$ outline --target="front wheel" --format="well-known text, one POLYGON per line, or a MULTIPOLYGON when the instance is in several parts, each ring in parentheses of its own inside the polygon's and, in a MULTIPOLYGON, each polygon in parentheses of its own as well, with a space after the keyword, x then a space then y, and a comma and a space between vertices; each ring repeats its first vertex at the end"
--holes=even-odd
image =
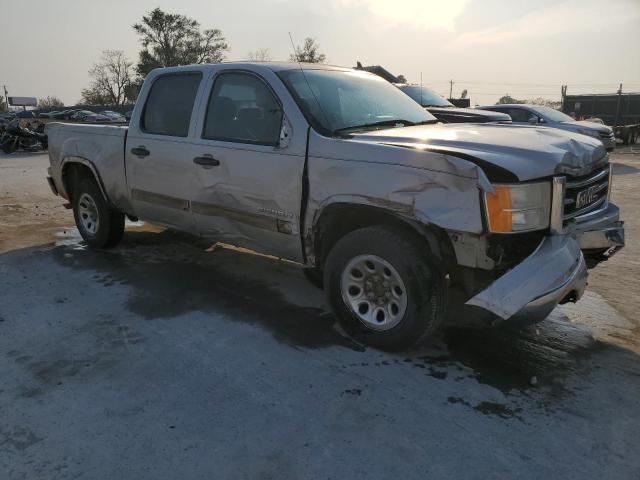
POLYGON ((445 278, 437 260, 426 250, 427 246, 416 237, 382 226, 375 226, 357 230, 340 239, 328 255, 324 272, 324 284, 328 301, 339 320, 348 332, 358 340, 384 350, 399 350, 414 346, 435 333, 445 316, 446 300, 446 289, 445 278))
POLYGON ((75 188, 72 201, 75 221, 78 229, 85 242, 94 248, 108 248, 116 245, 123 237, 125 219, 124 214, 112 209, 108 204, 94 180, 90 178, 83 178, 75 188))

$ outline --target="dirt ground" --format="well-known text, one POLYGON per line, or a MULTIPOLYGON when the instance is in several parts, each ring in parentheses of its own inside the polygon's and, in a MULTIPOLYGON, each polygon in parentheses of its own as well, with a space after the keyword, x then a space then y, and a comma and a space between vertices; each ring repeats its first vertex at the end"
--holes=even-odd
POLYGON ((75 230, 72 215, 46 185, 47 155, 0 155, 0 465, 0 479, 226 478, 579 479, 640 479, 640 349, 638 312, 640 308, 640 233, 636 220, 639 208, 640 155, 620 151, 612 156, 615 174, 613 199, 622 209, 627 229, 627 248, 591 272, 588 290, 579 303, 559 307, 542 323, 524 330, 447 328, 431 343, 413 351, 390 355, 352 342, 337 328, 320 291, 310 286, 292 264, 204 245, 178 234, 145 225, 129 225, 122 244, 110 251, 87 250, 75 230))

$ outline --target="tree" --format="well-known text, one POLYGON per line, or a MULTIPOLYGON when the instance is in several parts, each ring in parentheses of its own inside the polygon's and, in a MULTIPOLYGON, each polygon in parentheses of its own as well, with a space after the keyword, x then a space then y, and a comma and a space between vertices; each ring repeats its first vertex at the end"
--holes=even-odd
POLYGON ((259 49, 254 51, 249 52, 247 55, 248 60, 253 61, 271 61, 272 57, 268 48, 259 49))
POLYGON ((408 83, 405 76, 402 74, 401 74, 397 76, 397 78, 399 83, 408 83))
POLYGON ((95 105, 125 105, 129 99, 127 95, 132 81, 132 71, 133 63, 126 58, 123 51, 105 50, 102 54, 100 62, 96 63, 89 72, 92 79, 90 86, 82 91, 82 98, 84 103, 95 105))
POLYGON ((527 103, 523 100, 518 100, 512 97, 508 94, 506 94, 506 95, 500 98, 496 104, 520 104, 527 103))
POLYGON ((314 63, 325 63, 327 56, 319 51, 319 46, 314 38, 306 37, 302 47, 298 46, 295 47, 295 53, 290 55, 290 60, 295 62, 314 63))
POLYGON ((55 108, 64 107, 64 103, 58 98, 54 96, 48 96, 45 98, 40 98, 37 103, 39 108, 55 108))
POLYGON ((4 97, 0 96, 0 112, 3 112, 7 111, 7 105, 6 105, 4 97))
POLYGON ((132 26, 140 38, 142 49, 139 54, 139 59, 136 69, 139 76, 144 77, 154 68, 193 64, 212 63, 217 63, 222 61, 228 48, 225 37, 219 29, 207 29, 200 32, 200 24, 195 20, 183 15, 167 13, 158 8, 143 17, 141 22, 132 26))

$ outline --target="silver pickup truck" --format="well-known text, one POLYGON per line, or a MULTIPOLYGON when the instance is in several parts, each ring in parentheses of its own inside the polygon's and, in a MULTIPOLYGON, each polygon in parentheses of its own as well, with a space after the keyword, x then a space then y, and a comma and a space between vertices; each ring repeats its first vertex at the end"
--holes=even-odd
POLYGON ((600 140, 539 126, 439 124, 435 118, 397 88, 373 74, 340 67, 281 63, 225 63, 153 70, 145 80, 129 127, 49 124, 49 183, 54 192, 69 200, 79 231, 88 245, 99 248, 113 247, 123 236, 125 215, 298 262, 312 282, 324 288, 329 304, 349 333, 362 341, 383 349, 405 349, 430 335, 441 325, 449 306, 461 306, 506 321, 543 320, 558 303, 578 300, 585 289, 588 268, 607 258, 624 245, 624 232, 617 207, 610 202, 611 170, 606 152, 600 140))

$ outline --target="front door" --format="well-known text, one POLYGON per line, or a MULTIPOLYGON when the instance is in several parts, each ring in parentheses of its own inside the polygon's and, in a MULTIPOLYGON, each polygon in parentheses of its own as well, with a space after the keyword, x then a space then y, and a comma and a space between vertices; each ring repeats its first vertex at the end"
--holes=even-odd
POLYGON ((223 70, 214 77, 201 130, 197 132, 199 149, 193 160, 198 167, 197 175, 198 185, 192 195, 192 210, 201 235, 223 242, 298 261, 302 259, 300 231, 300 215, 305 152, 301 142, 280 141, 285 114, 283 106, 277 95, 260 76, 247 71, 223 70))
POLYGON ((139 119, 139 124, 130 128, 126 143, 126 152, 127 180, 130 190, 130 196, 136 215, 140 218, 192 233, 196 232, 195 221, 190 211, 189 199, 193 186, 195 169, 192 160, 191 150, 194 146, 189 138, 194 106, 203 75, 199 72, 187 72, 183 73, 162 75, 153 80, 143 111, 139 119))

